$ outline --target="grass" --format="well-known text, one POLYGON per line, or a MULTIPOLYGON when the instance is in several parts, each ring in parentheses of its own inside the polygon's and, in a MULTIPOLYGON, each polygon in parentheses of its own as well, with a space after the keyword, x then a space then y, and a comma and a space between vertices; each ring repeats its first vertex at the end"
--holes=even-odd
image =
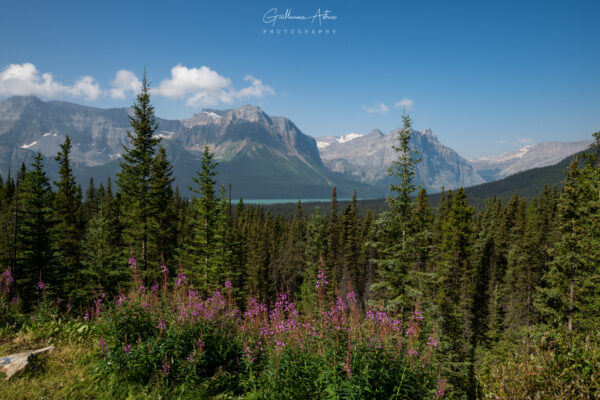
POLYGON ((4 331, 1 336, 0 354, 6 355, 31 349, 35 349, 51 345, 56 346, 53 352, 36 356, 25 369, 0 385, 0 398, 7 400, 18 399, 86 399, 97 398, 99 382, 93 371, 97 358, 93 351, 92 340, 54 339, 44 336, 41 330, 24 329, 17 332, 7 337, 4 331))
MULTIPOLYGON (((84 330, 76 334, 72 334, 83 326, 88 326, 80 322, 59 322, 55 321, 26 327, 18 331, 0 330, 0 355, 6 355, 47 346, 54 345, 55 349, 51 352, 35 357, 26 368, 7 381, 2 377, 0 383, 0 400, 58 399, 132 399, 171 399, 204 398, 203 393, 212 384, 209 380, 203 386, 185 384, 169 387, 129 383, 99 374, 97 370, 98 358, 96 347, 97 339, 95 333, 84 330), (61 329, 57 339, 57 328, 61 329)), ((234 399, 225 395, 221 399, 234 399)))

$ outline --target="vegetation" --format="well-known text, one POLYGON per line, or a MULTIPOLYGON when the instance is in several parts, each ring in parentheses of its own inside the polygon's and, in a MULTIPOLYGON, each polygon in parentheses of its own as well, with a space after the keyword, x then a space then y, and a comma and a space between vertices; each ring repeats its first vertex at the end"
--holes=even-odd
POLYGON ((51 342, 58 346, 58 351, 36 361, 31 369, 0 388, 1 398, 167 398, 177 397, 273 399, 294 398, 597 398, 600 394, 599 372, 600 276, 600 160, 597 134, 596 147, 570 164, 560 192, 546 187, 540 195, 526 199, 515 193, 508 201, 492 196, 477 212, 464 189, 442 192, 434 210, 426 192, 411 183, 417 158, 410 149, 411 121, 407 114, 398 139, 398 159, 390 170, 399 182, 391 187, 387 210, 361 209, 355 197, 341 206, 334 187, 327 211, 306 211, 300 201, 287 218, 241 201, 234 209, 225 187, 214 188, 218 165, 206 145, 192 200, 182 198, 173 186, 172 166, 154 133, 156 126, 146 78, 130 119, 132 128, 114 193, 112 182, 91 183, 84 197, 71 172, 69 137, 56 157, 62 169, 53 189, 45 173, 41 154, 15 176, 0 180, 0 350, 3 354, 51 342))

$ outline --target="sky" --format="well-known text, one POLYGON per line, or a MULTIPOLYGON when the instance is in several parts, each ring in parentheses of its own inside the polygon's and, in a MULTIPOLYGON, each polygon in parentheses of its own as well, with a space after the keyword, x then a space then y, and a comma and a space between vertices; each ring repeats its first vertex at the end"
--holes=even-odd
POLYGON ((600 127, 600 1, 512 1, 506 0, 450 1, 446 0, 352 1, 305 0, 299 1, 107 1, 46 1, 3 0, 0 6, 0 99, 15 95, 36 95, 46 100, 62 100, 99 107, 126 107, 132 104, 144 68, 153 87, 152 98, 158 116, 171 119, 187 118, 205 108, 226 109, 255 103, 269 114, 287 116, 305 133, 312 136, 341 135, 353 132, 367 133, 376 128, 386 132, 401 126, 402 111, 409 112, 416 130, 431 129, 441 141, 467 158, 494 155, 536 142, 586 140, 600 127))

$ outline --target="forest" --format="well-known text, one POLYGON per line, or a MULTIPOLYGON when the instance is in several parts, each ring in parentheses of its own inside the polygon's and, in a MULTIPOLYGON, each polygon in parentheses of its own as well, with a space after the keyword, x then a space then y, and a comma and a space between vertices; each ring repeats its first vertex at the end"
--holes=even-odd
POLYGON ((299 201, 293 216, 275 215, 256 205, 232 202, 229 188, 215 185, 218 165, 207 144, 192 188, 194 198, 181 197, 157 129, 146 78, 130 118, 129 145, 124 149, 118 174, 113 181, 87 183, 86 191, 74 178, 68 136, 55 157, 60 166, 58 181, 49 182, 40 153, 30 163, 0 179, 0 354, 49 343, 58 347, 49 358, 0 386, 1 398, 71 398, 440 399, 537 399, 541 398, 584 399, 600 398, 600 132, 595 133, 593 148, 575 158, 565 171, 561 189, 546 186, 540 194, 525 198, 516 193, 507 203, 494 196, 477 212, 462 189, 442 191, 438 205, 432 208, 427 194, 413 179, 419 156, 410 149, 412 119, 405 113, 390 174, 395 178, 384 211, 361 209, 356 198, 340 207, 334 186, 327 211, 306 213, 299 201))

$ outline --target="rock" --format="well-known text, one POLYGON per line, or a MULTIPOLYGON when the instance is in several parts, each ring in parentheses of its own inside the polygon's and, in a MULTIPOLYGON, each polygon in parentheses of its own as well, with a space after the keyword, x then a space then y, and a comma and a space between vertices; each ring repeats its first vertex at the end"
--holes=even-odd
POLYGON ((0 372, 6 373, 6 380, 10 379, 14 374, 23 369, 27 366, 30 361, 32 356, 38 354, 52 351, 54 348, 54 346, 50 346, 41 349, 28 351, 20 353, 0 357, 0 372))

